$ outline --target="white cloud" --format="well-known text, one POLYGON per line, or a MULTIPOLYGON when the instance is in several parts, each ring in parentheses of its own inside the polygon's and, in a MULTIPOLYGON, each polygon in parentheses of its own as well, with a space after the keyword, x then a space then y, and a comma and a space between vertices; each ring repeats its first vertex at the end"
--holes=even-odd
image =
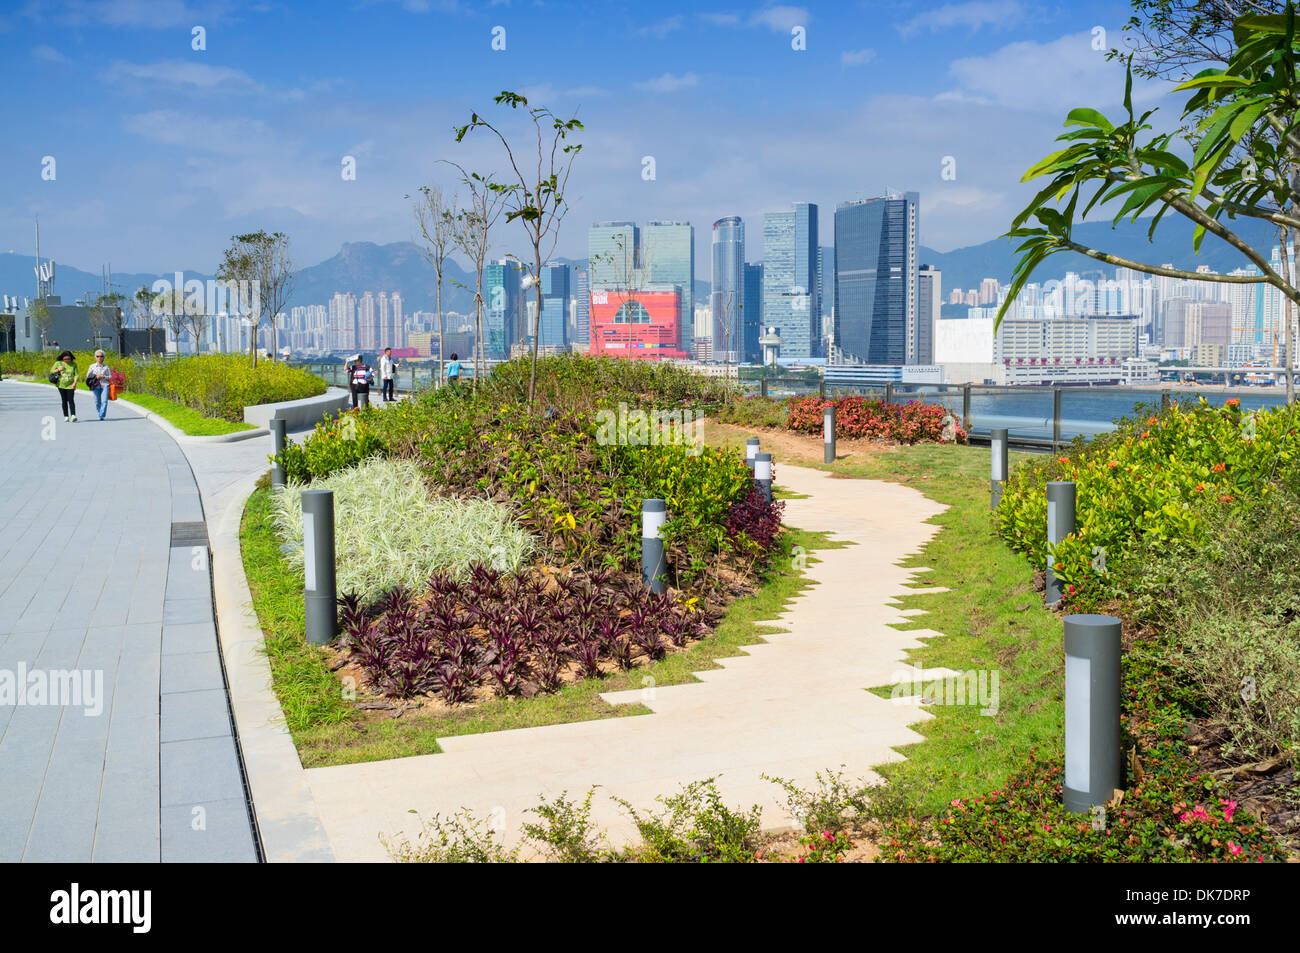
POLYGON ((739 15, 734 13, 701 13, 699 15, 702 20, 715 26, 737 26, 741 24, 741 19, 739 15))
POLYGON ((684 17, 679 14, 664 19, 657 22, 641 28, 637 31, 639 35, 662 38, 670 33, 682 28, 684 24, 684 17))
POLYGON ((259 91, 263 88, 245 72, 230 67, 214 66, 187 60, 172 60, 149 64, 138 64, 121 61, 114 61, 104 75, 107 82, 134 81, 157 86, 211 90, 220 89, 227 91, 259 91))
POLYGON ((42 44, 33 48, 32 53, 33 57, 46 62, 57 63, 68 63, 68 58, 54 48, 48 45, 42 44))
MULTIPOLYGON (((1089 105, 1105 110, 1121 103, 1124 86, 1123 65, 1107 60, 1104 52, 1093 49, 1091 31, 1063 36, 1048 42, 1022 41, 1009 44, 987 55, 956 59, 948 70, 961 86, 949 96, 953 99, 979 98, 1008 108, 1062 112, 1078 106, 1089 105)), ((1170 89, 1171 85, 1162 81, 1142 81, 1134 79, 1134 102, 1149 102, 1170 89)))
POLYGON ((169 29, 211 23, 225 18, 227 4, 219 1, 191 5, 181 0, 67 0, 56 13, 59 19, 74 26, 97 23, 112 27, 131 29, 169 29))
POLYGON ((805 7, 780 5, 766 7, 755 12, 750 19, 750 24, 754 26, 764 26, 776 32, 789 33, 794 26, 806 26, 811 18, 809 11, 805 7))
POLYGON ((974 0, 964 3, 948 3, 938 9, 918 14, 908 21, 896 25, 900 34, 906 38, 924 29, 934 32, 955 27, 966 27, 974 31, 984 26, 1005 27, 1023 18, 1024 10, 1019 0, 974 0))
POLYGON ((870 48, 854 51, 843 51, 841 54, 841 62, 842 66, 854 66, 865 65, 873 61, 876 56, 875 50, 870 48))
POLYGON ((150 112, 125 116, 124 127, 129 133, 159 144, 181 146, 194 152, 207 152, 230 155, 253 153, 262 147, 268 128, 262 120, 241 117, 231 118, 206 117, 174 110, 155 110, 150 112))
POLYGON ((679 76, 667 72, 661 76, 647 81, 635 83, 636 88, 645 91, 659 93, 671 93, 684 89, 698 86, 698 77, 693 71, 679 76))

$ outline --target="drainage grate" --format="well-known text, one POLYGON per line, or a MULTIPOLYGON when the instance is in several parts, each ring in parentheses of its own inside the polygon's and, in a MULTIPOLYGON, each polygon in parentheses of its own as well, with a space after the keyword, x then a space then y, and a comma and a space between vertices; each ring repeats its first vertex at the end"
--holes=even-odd
POLYGON ((205 522, 172 522, 171 527, 171 547, 208 546, 208 539, 205 522))

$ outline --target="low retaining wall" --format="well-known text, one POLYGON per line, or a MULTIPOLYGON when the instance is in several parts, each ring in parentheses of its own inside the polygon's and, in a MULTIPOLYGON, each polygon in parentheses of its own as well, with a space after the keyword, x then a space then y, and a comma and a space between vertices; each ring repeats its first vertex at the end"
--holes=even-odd
POLYGON ((313 426, 325 416, 334 414, 350 405, 350 392, 344 389, 330 387, 323 395, 298 400, 252 406, 244 408, 244 421, 269 430, 269 421, 274 418, 286 420, 288 429, 300 429, 313 426))

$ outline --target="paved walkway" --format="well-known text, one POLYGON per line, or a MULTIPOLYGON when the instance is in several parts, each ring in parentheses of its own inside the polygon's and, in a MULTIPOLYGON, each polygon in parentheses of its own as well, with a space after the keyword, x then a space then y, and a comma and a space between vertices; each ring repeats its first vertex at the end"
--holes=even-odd
POLYGON ((409 811, 447 816, 462 807, 503 823, 506 840, 517 841, 527 809, 566 790, 579 799, 591 784, 600 786, 592 818, 619 843, 635 839, 633 828, 607 794, 650 808, 656 795, 674 793, 683 784, 715 775, 728 804, 762 804, 766 828, 788 826, 779 789, 759 777, 764 773, 811 785, 817 772, 843 767, 848 776, 877 780, 872 767, 902 759, 894 748, 922 740, 909 726, 930 716, 922 709, 879 698, 865 688, 898 682, 905 652, 936 632, 891 629, 913 615, 891 603, 909 590, 908 583, 920 571, 896 565, 939 531, 926 520, 944 509, 911 488, 885 482, 835 479, 820 471, 786 465, 777 474, 782 485, 811 497, 787 502, 786 522, 806 529, 831 531, 854 546, 821 552, 807 572, 817 585, 801 594, 774 624, 786 630, 719 662, 723 668, 698 672, 699 683, 605 695, 608 702, 643 702, 654 711, 651 715, 439 739, 445 753, 378 762, 311 769, 306 772, 331 844, 339 861, 386 860, 379 835, 418 832, 419 822, 409 811))
POLYGON ((0 480, 0 707, 0 861, 255 861, 258 856, 217 644, 204 513, 190 464, 171 436, 118 403, 106 422, 97 421, 90 394, 77 394, 80 423, 64 423, 53 387, 0 381, 0 443, 6 450, 0 480), (33 689, 43 683, 60 684, 60 672, 84 690, 38 700, 33 689))

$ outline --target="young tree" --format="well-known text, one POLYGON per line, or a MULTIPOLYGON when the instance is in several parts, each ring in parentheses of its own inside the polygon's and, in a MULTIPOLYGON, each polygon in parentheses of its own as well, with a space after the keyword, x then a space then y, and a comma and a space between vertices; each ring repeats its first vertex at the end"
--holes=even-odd
POLYGON ((36 324, 41 340, 41 350, 45 349, 47 345, 47 337, 53 323, 53 316, 46 302, 42 297, 31 302, 28 310, 32 321, 36 324))
POLYGON ((151 296, 150 309, 154 319, 161 322, 171 334, 179 356, 180 351, 180 339, 183 334, 189 334, 196 352, 198 351, 202 330, 206 323, 205 313, 206 309, 200 295, 187 299, 182 289, 171 289, 151 296))
POLYGON ((146 286, 142 286, 136 292, 130 302, 133 318, 132 324, 136 326, 143 324, 145 329, 149 331, 149 351, 153 352, 155 348, 154 336, 156 331, 161 329, 162 325, 159 320, 159 315, 155 313, 152 305, 155 297, 152 291, 146 286))
POLYGON ((1038 266, 1052 255, 1069 249, 1103 262, 1155 275, 1238 284, 1266 284, 1278 290, 1287 302, 1285 374, 1288 403, 1294 401, 1292 312, 1300 297, 1293 267, 1293 241, 1300 224, 1300 81, 1294 5, 1289 4, 1284 14, 1240 17, 1233 26, 1235 47, 1225 68, 1205 69, 1177 88, 1190 94, 1183 106, 1183 118, 1197 117, 1189 162, 1173 152, 1173 134, 1149 135, 1154 108, 1136 116, 1132 103, 1132 66, 1128 70, 1124 101, 1127 117, 1117 126, 1094 108, 1071 110, 1064 124, 1080 127, 1057 138, 1073 144, 1044 158, 1025 173, 1023 181, 1048 176, 1050 180, 1013 221, 1009 236, 1023 240, 1010 291, 997 316, 998 324, 1038 266), (1121 202, 1113 221, 1155 210, 1148 234, 1153 234, 1169 210, 1195 223, 1192 246, 1196 252, 1207 232, 1229 244, 1260 272, 1256 275, 1203 274, 1136 261, 1087 246, 1072 237, 1076 216, 1081 219, 1098 203, 1121 202), (1278 228, 1283 268, 1277 269, 1231 227, 1238 216, 1267 220, 1278 228), (1077 207, 1085 189, 1093 192, 1080 213, 1077 207), (1025 225, 1032 216, 1039 227, 1025 225))
POLYGON ((475 346, 473 386, 476 390, 485 369, 483 338, 483 274, 490 246, 490 232, 505 207, 504 195, 497 187, 491 174, 470 173, 455 163, 451 163, 461 172, 462 180, 469 190, 469 208, 460 211, 453 221, 452 241, 471 261, 477 279, 474 293, 475 307, 475 346))
MULTIPOLYGON (((505 136, 496 126, 473 112, 469 123, 457 129, 455 139, 460 143, 471 129, 486 129, 497 137, 505 150, 516 180, 509 184, 493 183, 492 189, 506 197, 507 222, 518 220, 523 224, 533 253, 531 275, 536 295, 536 311, 540 319, 542 308, 541 266, 552 255, 558 241, 560 225, 569 208, 564 196, 572 165, 582 145, 568 143, 568 134, 584 128, 576 117, 561 121, 547 108, 530 106, 526 98, 514 92, 504 91, 493 99, 495 103, 515 109, 523 108, 533 124, 536 144, 536 168, 533 172, 531 148, 526 161, 517 154, 505 136)), ((535 398, 536 366, 540 333, 533 333, 528 400, 532 404, 535 398)))
POLYGON ((412 200, 414 216, 421 235, 423 254, 434 268, 436 275, 436 307, 438 319, 439 337, 438 382, 443 381, 445 327, 441 298, 445 265, 452 248, 456 246, 457 219, 459 214, 457 198, 454 194, 447 199, 440 188, 424 186, 419 188, 420 195, 412 200))
POLYGON ((126 301, 125 296, 115 291, 98 295, 94 300, 88 316, 95 348, 103 347, 102 338, 110 338, 109 350, 116 350, 119 345, 120 339, 122 308, 126 301))
POLYGON ((269 324, 271 333, 270 359, 274 360, 277 346, 276 322, 278 314, 283 312, 292 290, 294 279, 293 265, 289 255, 289 237, 281 232, 269 233, 262 231, 234 236, 217 273, 220 279, 227 282, 250 282, 255 291, 256 313, 251 315, 250 354, 253 366, 256 366, 258 329, 264 321, 269 324))

